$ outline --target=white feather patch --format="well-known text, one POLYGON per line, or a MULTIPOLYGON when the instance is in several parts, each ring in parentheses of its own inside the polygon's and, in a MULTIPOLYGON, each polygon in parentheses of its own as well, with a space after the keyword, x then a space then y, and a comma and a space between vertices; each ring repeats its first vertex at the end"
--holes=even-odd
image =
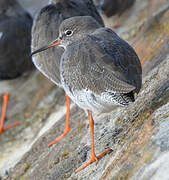
POLYGON ((3 35, 3 32, 0 32, 0 40, 3 35))

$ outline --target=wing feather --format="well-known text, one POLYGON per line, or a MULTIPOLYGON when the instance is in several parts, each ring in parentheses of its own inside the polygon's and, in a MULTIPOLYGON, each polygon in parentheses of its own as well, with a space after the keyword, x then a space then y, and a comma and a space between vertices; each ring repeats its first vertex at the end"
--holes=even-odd
POLYGON ((68 51, 64 52, 63 68, 68 70, 63 73, 68 73, 68 75, 63 77, 69 77, 68 83, 70 87, 74 84, 77 90, 88 89, 95 93, 99 94, 103 92, 108 91, 119 93, 128 93, 132 91, 137 92, 141 89, 141 67, 140 62, 136 54, 132 48, 124 41, 117 36, 114 32, 106 28, 99 28, 101 29, 81 40, 76 42, 68 47, 68 51))

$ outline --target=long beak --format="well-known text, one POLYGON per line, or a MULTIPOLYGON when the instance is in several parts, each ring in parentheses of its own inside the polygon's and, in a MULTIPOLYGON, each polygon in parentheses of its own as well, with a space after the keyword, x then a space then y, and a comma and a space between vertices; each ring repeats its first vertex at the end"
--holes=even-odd
POLYGON ((40 48, 41 49, 35 50, 35 51, 31 53, 31 57, 32 56, 37 53, 44 51, 49 48, 57 46, 61 44, 61 40, 62 39, 58 38, 49 44, 40 48))

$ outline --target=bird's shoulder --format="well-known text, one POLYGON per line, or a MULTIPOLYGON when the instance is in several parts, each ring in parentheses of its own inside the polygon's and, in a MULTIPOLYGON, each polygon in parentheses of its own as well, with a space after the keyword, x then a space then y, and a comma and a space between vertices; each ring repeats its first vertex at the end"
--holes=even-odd
POLYGON ((17 56, 17 53, 21 51, 25 51, 25 49, 29 49, 30 47, 31 34, 32 20, 30 17, 24 16, 26 17, 19 16, 20 17, 16 16, 12 17, 9 17, 5 19, 0 21, 0 55, 1 59, 5 56, 12 57, 15 53, 17 56), (24 46, 21 45, 25 44, 24 45, 24 46))
POLYGON ((0 20, 0 31, 2 35, 3 33, 3 38, 0 39, 6 41, 6 38, 11 37, 15 38, 20 37, 20 41, 24 40, 26 38, 27 40, 27 34, 30 34, 32 25, 32 21, 33 21, 31 17, 26 14, 25 15, 27 16, 23 17, 19 16, 20 17, 15 16, 17 17, 7 17, 6 19, 0 20))
POLYGON ((88 36, 91 45, 89 46, 94 47, 94 48, 95 53, 97 50, 98 54, 97 59, 99 60, 96 62, 110 71, 115 71, 115 74, 119 76, 120 79, 136 87, 135 92, 137 92, 138 93, 141 87, 142 75, 142 69, 140 61, 136 53, 132 47, 126 41, 121 38, 112 30, 108 28, 100 28, 95 31, 95 32, 88 36))

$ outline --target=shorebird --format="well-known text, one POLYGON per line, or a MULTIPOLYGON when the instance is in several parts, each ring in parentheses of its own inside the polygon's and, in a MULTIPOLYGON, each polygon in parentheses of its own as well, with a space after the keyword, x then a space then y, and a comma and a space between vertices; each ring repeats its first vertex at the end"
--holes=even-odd
MULTIPOLYGON (((0 3, 0 80, 10 80, 16 78, 26 72, 33 69, 33 63, 32 63, 30 58, 31 44, 31 33, 32 21, 33 21, 30 15, 19 5, 17 1, 13 0, 1 0, 0 3)), ((5 93, 3 97, 3 104, 0 125, 0 134, 1 134, 5 131, 15 126, 19 125, 19 122, 14 123, 9 125, 5 128, 4 126, 7 107, 9 99, 9 93, 3 92, 4 93, 5 93)))
POLYGON ((110 17, 117 14, 120 15, 127 9, 131 7, 135 2, 135 0, 103 0, 103 4, 102 2, 101 8, 104 13, 107 17, 110 17))
POLYGON ((134 94, 140 92, 142 77, 142 70, 139 58, 132 47, 128 43, 123 40, 111 29, 102 27, 96 20, 89 16, 78 17, 75 17, 64 20, 60 26, 59 31, 59 37, 50 43, 32 53, 32 55, 56 46, 62 46, 65 50, 61 58, 60 67, 60 77, 62 86, 68 96, 81 108, 88 111, 89 122, 91 130, 92 144, 92 152, 90 161, 75 172, 78 172, 85 168, 90 164, 96 161, 112 150, 110 149, 106 150, 98 156, 96 156, 94 148, 94 123, 92 113, 103 113, 112 111, 115 107, 122 106, 126 106, 135 101, 134 94))
MULTIPOLYGON (((40 47, 46 43, 51 42, 55 37, 59 35, 59 26, 63 20, 64 20, 71 17, 78 16, 84 16, 88 15, 91 16, 97 20, 101 25, 102 26, 104 26, 103 20, 97 11, 96 8, 93 3, 92 0, 54 0, 50 2, 52 3, 43 8, 35 19, 32 32, 32 51, 39 48, 40 47)), ((57 48, 50 49, 45 52, 44 52, 33 57, 33 61, 36 67, 48 78, 58 86, 62 88, 62 85, 60 81, 60 73, 59 68, 60 64, 60 60, 64 50, 62 47, 55 47, 57 48)), ((54 144, 60 140, 69 133, 70 129, 69 122, 70 102, 71 102, 70 98, 66 95, 67 103, 67 115, 66 119, 65 128, 63 134, 47 145, 50 146, 54 144)))

